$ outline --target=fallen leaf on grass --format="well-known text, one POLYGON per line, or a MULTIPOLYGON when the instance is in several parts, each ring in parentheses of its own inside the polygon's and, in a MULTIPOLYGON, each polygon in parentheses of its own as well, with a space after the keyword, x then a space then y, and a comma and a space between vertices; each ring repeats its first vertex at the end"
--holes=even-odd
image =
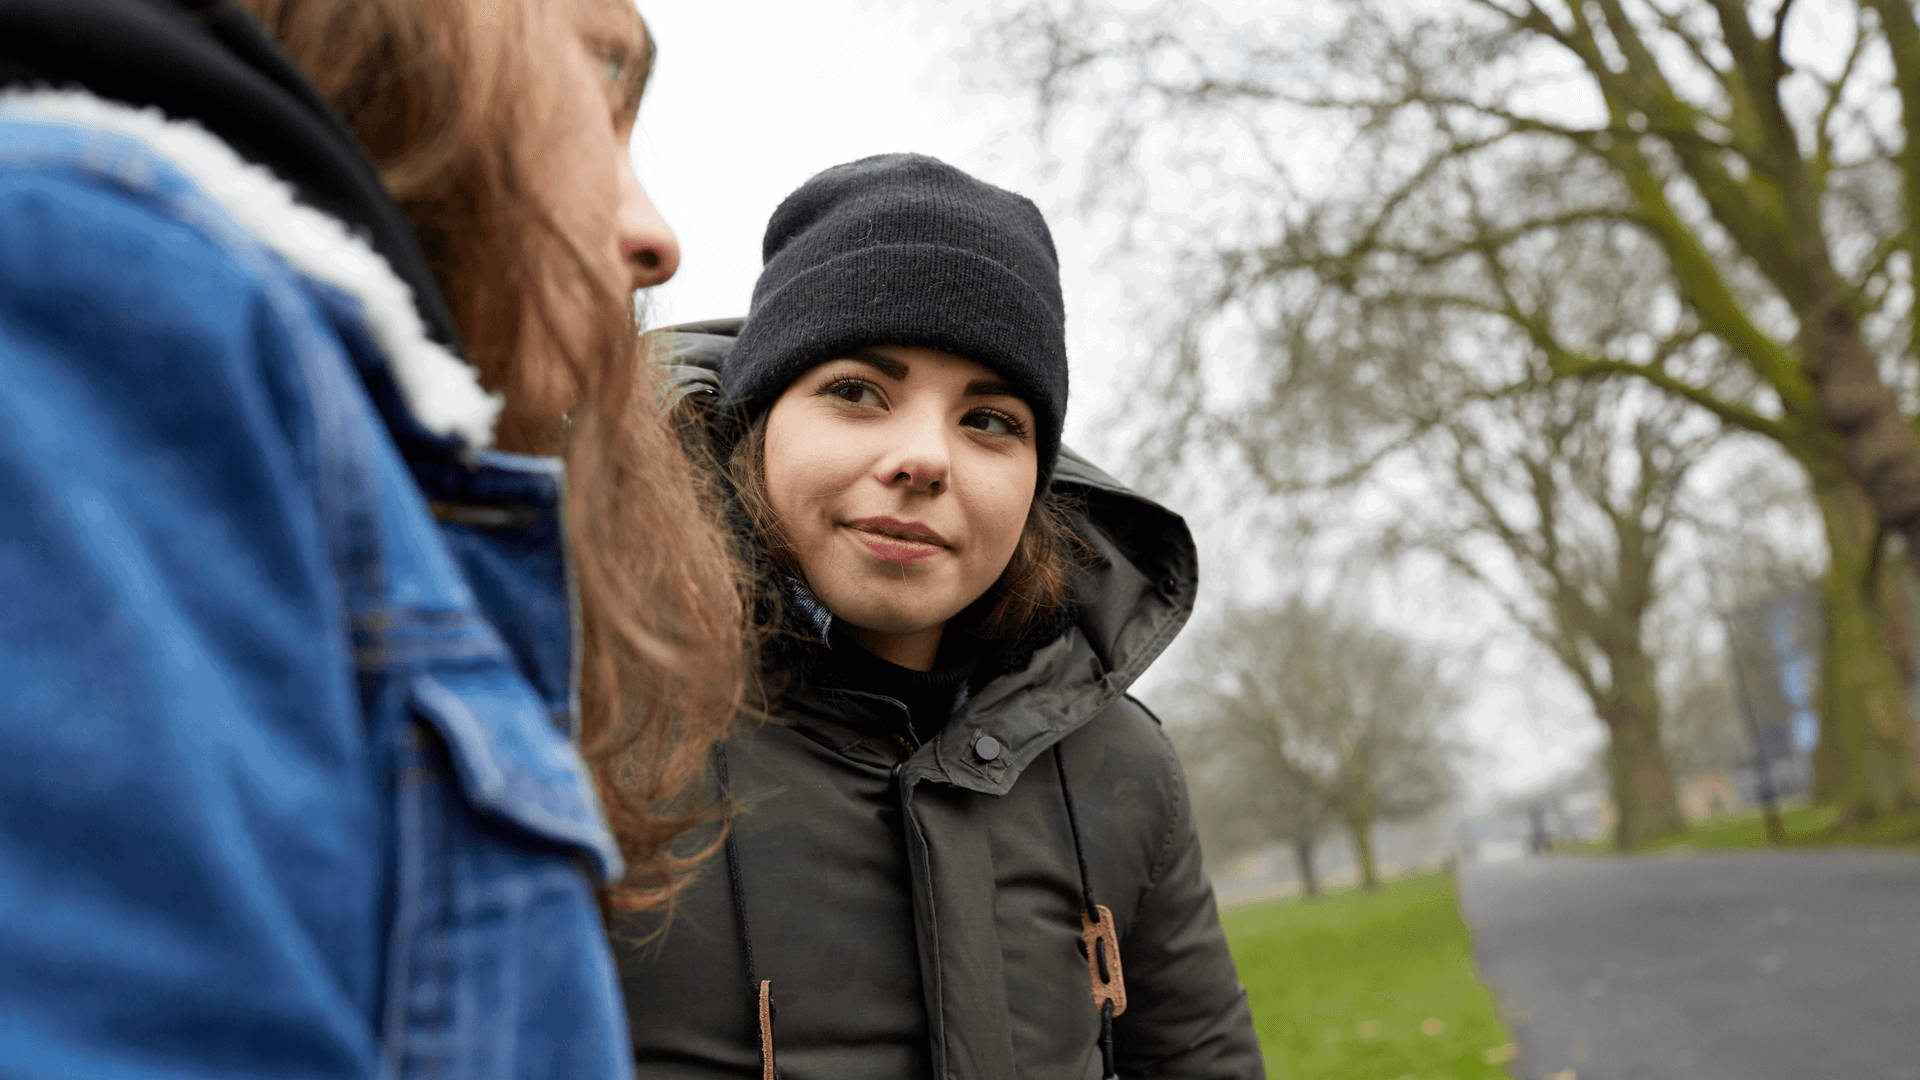
POLYGON ((1488 1064, 1502 1064, 1513 1060, 1517 1055, 1517 1047, 1510 1043, 1484 1051, 1483 1058, 1488 1064))
POLYGON ((1375 1037, 1380 1033, 1381 1025, 1378 1020, 1366 1020, 1359 1023, 1357 1027, 1357 1033, 1362 1038, 1370 1038, 1375 1037))
POLYGON ((1436 1018, 1428 1018, 1419 1025, 1419 1031, 1428 1036, 1439 1036, 1444 1029, 1444 1023, 1436 1018))

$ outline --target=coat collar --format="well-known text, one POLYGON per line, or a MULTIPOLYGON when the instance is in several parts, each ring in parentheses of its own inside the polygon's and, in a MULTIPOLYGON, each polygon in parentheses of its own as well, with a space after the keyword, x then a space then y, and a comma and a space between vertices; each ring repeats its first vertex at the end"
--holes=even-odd
POLYGON ((376 167, 349 126, 235 0, 8 0, 0 5, 0 86, 82 88, 106 100, 159 109, 167 117, 196 122, 246 161, 263 166, 296 189, 299 202, 343 223, 371 247, 409 289, 428 337, 458 353, 457 334, 406 216, 387 192, 376 167))
POLYGON ((85 90, 0 91, 0 106, 16 117, 108 131, 138 141, 178 169, 245 230, 299 272, 357 303, 361 322, 385 362, 384 370, 362 372, 397 438, 428 436, 433 441, 455 441, 475 450, 490 445, 501 400, 480 387, 477 372, 428 335, 412 290, 376 251, 340 221, 298 201, 295 190, 264 167, 246 162, 230 146, 193 121, 168 119, 156 108, 139 109, 100 98, 85 90), (379 383, 390 382, 396 394, 387 394, 379 383))
POLYGON ((994 795, 1004 794, 1036 758, 1114 704, 1167 647, 1189 619, 1197 592, 1197 555, 1192 535, 1182 517, 1133 491, 1069 449, 1063 448, 1053 487, 1071 496, 1073 526, 1095 551, 1094 562, 1075 588, 1079 617, 1059 638, 1037 651, 1025 669, 1004 675, 981 688, 948 727, 907 765, 911 774, 994 795), (990 753, 982 753, 981 739, 992 738, 990 753))

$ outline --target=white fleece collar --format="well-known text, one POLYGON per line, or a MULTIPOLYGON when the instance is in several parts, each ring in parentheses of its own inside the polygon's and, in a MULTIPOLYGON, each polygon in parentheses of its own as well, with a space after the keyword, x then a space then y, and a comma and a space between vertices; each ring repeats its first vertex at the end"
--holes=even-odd
POLYGON ((156 108, 139 109, 99 98, 83 90, 30 90, 0 92, 0 106, 37 118, 111 130, 137 140, 173 164, 252 235, 301 272, 340 289, 359 300, 368 332, 384 353, 394 379, 415 419, 437 436, 459 435, 470 447, 490 447, 502 399, 481 389, 476 371, 427 337, 409 288, 377 253, 337 220, 297 201, 292 187, 261 166, 248 163, 219 138, 191 120, 169 120, 156 108))

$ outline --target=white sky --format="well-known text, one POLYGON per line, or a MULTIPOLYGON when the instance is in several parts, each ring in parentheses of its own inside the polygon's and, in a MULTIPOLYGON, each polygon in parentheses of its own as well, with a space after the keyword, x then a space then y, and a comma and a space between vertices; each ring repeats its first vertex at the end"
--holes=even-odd
POLYGON ((1094 310, 1112 286, 1097 271, 1104 244, 1091 241, 1064 207, 1070 192, 1037 182, 1038 156, 1025 127, 1023 102, 965 88, 958 51, 968 37, 961 5, 897 3, 886 0, 702 0, 641 4, 661 51, 634 148, 642 182, 680 238, 684 262, 675 279, 652 293, 647 323, 654 326, 744 314, 760 267, 760 241, 766 222, 781 199, 812 175, 828 167, 878 153, 913 151, 938 157, 982 178, 1028 195, 1048 213, 1063 262, 1073 383, 1066 439, 1086 446, 1088 422, 1110 401, 1117 353, 1094 310))
MULTIPOLYGON (((767 219, 781 199, 816 171, 878 152, 913 151, 935 155, 975 175, 1034 198, 1047 214, 1063 264, 1072 386, 1065 440, 1126 477, 1098 422, 1115 404, 1124 383, 1133 305, 1153 297, 1152 281, 1124 280, 1109 270, 1109 233, 1073 215, 1070 168, 1043 182, 1043 159, 1030 136, 1025 101, 969 88, 960 53, 968 41, 967 2, 918 0, 640 0, 661 52, 635 144, 635 162, 643 183, 680 238, 684 259, 677 277, 651 294, 646 322, 653 326, 744 314, 760 264, 760 239, 767 219)), ((1498 616, 1425 575, 1419 582, 1377 585, 1371 606, 1391 622, 1431 629, 1437 619, 1457 629, 1451 644, 1483 645, 1468 729, 1485 754, 1482 776, 1510 790, 1565 768, 1590 753, 1599 736, 1589 713, 1564 680, 1542 679, 1531 649, 1511 633, 1484 643, 1498 616)), ((1271 568, 1245 565, 1245 522, 1204 520, 1188 511, 1202 548, 1202 607, 1276 579, 1271 568)), ((1177 649, 1158 668, 1180 663, 1177 649)))

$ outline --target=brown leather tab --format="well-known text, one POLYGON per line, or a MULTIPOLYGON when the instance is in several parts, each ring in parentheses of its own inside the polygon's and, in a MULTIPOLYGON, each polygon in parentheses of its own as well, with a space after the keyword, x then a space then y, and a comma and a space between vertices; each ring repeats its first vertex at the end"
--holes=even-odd
POLYGON ((775 1080, 774 1056, 771 1017, 770 980, 761 980, 759 987, 759 996, 758 1009, 762 1061, 763 1065, 762 1080, 775 1080))
POLYGON ((1110 1000, 1113 1004, 1113 1015, 1118 1016, 1125 1011, 1127 1002, 1117 938, 1117 933, 1111 912, 1105 905, 1095 905, 1101 919, 1097 923, 1082 912, 1082 933, 1087 955, 1093 997, 1097 1010, 1110 1000), (1100 952, 1104 949, 1109 977, 1103 980, 1100 970, 1100 952))

